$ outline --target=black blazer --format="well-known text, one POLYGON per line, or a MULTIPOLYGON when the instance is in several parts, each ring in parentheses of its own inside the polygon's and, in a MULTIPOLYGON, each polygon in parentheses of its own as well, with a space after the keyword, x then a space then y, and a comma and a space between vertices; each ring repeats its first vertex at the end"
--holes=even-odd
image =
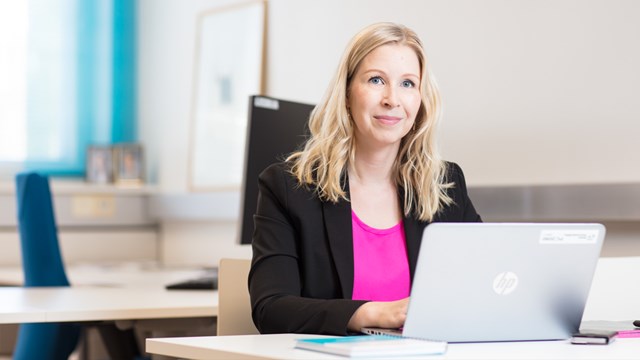
MULTIPOLYGON (((303 333, 347 335, 347 325, 352 315, 365 301, 351 300, 354 276, 354 261, 350 202, 342 201, 335 203, 320 201, 313 191, 299 186, 297 181, 288 171, 287 163, 280 163, 269 166, 259 176, 259 193, 257 209, 254 219, 255 229, 252 242, 253 257, 249 278, 249 288, 251 300, 253 321, 261 333, 303 333)), ((456 185, 447 191, 455 202, 435 215, 434 222, 477 222, 481 220, 468 197, 463 173, 459 166, 453 163, 448 163, 447 181, 456 185)), ((412 217, 404 217, 404 225, 411 281, 413 279, 423 230, 427 224, 412 217)), ((348 194, 348 181, 344 182, 348 194)))

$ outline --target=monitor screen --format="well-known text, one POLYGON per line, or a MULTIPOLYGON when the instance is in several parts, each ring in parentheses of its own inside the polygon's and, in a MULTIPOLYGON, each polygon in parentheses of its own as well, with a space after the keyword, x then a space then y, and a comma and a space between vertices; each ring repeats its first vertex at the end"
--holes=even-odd
POLYGON ((256 212, 258 193, 258 175, 267 167, 276 162, 282 161, 292 152, 301 147, 308 135, 308 120, 314 105, 299 103, 261 96, 250 96, 244 170, 240 207, 241 212, 239 238, 240 244, 251 244, 254 227, 253 216, 256 212))

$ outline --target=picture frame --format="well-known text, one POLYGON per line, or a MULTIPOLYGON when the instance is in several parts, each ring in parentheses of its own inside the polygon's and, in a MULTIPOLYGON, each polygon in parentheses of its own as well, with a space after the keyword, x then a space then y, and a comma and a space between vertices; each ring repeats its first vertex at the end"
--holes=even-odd
POLYGON ((144 181, 144 172, 143 149, 140 144, 119 144, 114 146, 113 145, 114 167, 114 181, 115 185, 133 186, 141 185, 144 181))
POLYGON ((86 164, 85 179, 87 183, 102 184, 113 183, 113 154, 111 146, 92 145, 87 148, 86 159, 86 164))
POLYGON ((250 0, 245 2, 220 7, 202 12, 198 18, 193 72, 189 158, 188 163, 188 182, 190 191, 198 192, 239 190, 242 180, 247 122, 250 96, 263 94, 265 86, 265 63, 267 8, 266 0, 250 0))

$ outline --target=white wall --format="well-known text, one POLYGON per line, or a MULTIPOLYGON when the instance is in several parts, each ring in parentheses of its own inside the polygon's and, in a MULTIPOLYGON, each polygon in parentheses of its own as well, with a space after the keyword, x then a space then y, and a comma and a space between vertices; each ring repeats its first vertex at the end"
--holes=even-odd
MULTIPOLYGON (((628 0, 438 0, 355 1, 351 0, 270 0, 268 6, 267 95, 292 100, 316 103, 322 95, 349 38, 362 27, 376 21, 401 22, 415 29, 422 37, 443 94, 445 111, 441 144, 445 158, 459 162, 464 168, 470 185, 640 182, 637 139, 640 135, 640 68, 640 20, 640 1, 628 0)), ((237 0, 139 0, 139 115, 142 141, 147 146, 150 175, 166 193, 182 193, 188 190, 189 126, 197 14, 237 0)), ((174 222, 163 226, 164 259, 170 263, 196 263, 213 261, 227 254, 250 257, 249 248, 234 245, 235 223, 203 223, 198 225, 174 222), (192 254, 177 250, 182 248, 193 249, 192 254)))
POLYGON ((271 0, 268 69, 269 81, 268 92, 271 96, 317 102, 331 76, 346 42, 359 28, 376 21, 387 20, 401 22, 413 28, 421 35, 443 94, 445 113, 441 144, 445 157, 462 163, 471 185, 623 182, 640 180, 640 167, 630 165, 640 160, 637 140, 640 136, 640 70, 637 65, 640 61, 640 1, 578 0, 512 0, 394 1, 393 5, 388 1, 297 1, 271 0))

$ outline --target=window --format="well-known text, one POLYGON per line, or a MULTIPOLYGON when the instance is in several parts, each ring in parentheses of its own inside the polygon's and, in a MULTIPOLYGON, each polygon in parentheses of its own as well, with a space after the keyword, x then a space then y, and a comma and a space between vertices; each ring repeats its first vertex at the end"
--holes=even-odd
POLYGON ((27 28, 28 22, 26 1, 2 1, 0 5, 0 79, 4 79, 0 83, 0 161, 7 163, 24 161, 26 156, 26 131, 27 61, 27 28))
POLYGON ((135 141, 135 47, 135 0, 29 0, 0 2, 0 78, 4 80, 0 84, 0 173, 6 176, 20 169, 33 169, 55 175, 83 175, 85 168, 85 153, 88 145, 135 141))

